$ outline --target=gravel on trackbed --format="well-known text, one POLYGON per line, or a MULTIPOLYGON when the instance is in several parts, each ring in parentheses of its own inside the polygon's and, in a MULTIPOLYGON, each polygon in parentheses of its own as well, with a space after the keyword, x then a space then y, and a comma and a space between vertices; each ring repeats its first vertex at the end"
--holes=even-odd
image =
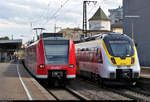
POLYGON ((89 83, 82 81, 84 82, 77 80, 79 79, 74 79, 76 80, 71 81, 69 87, 72 88, 81 94, 93 100, 132 100, 130 99, 125 97, 113 92, 106 90, 108 89, 103 89, 99 87, 93 86, 95 85, 87 84, 89 83))

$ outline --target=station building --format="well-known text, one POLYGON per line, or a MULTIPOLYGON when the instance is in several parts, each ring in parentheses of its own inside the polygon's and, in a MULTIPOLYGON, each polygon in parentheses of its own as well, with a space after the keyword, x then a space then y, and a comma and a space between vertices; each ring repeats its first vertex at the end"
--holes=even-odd
POLYGON ((133 36, 135 43, 137 46, 137 50, 139 58, 140 64, 140 65, 145 66, 150 66, 150 26, 149 28, 150 22, 150 15, 149 10, 150 12, 150 5, 149 7, 150 1, 150 0, 123 0, 123 25, 124 33, 131 37, 133 36))
POLYGON ((22 44, 22 40, 20 39, 16 40, 0 40, 0 62, 6 62, 10 60, 11 60, 12 57, 15 51, 17 51, 21 48, 22 44))

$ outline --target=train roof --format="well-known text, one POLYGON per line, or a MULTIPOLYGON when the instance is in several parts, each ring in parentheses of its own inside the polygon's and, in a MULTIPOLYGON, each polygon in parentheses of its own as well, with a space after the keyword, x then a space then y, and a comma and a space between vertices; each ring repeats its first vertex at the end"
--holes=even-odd
POLYGON ((103 36, 103 39, 114 40, 118 39, 127 40, 131 40, 131 38, 125 34, 107 34, 103 36))
POLYGON ((62 37, 45 37, 47 38, 42 38, 27 46, 28 47, 30 47, 36 44, 41 40, 70 40, 62 37))
POLYGON ((27 48, 32 46, 38 43, 40 41, 38 40, 34 42, 27 46, 27 48))
POLYGON ((116 39, 126 39, 130 40, 132 39, 125 34, 116 33, 112 32, 105 32, 107 33, 102 33, 89 37, 86 38, 82 40, 75 44, 77 44, 91 41, 99 40, 108 39, 113 39, 111 40, 116 39))
POLYGON ((48 32, 46 33, 42 33, 40 34, 40 38, 55 37, 63 37, 63 34, 61 33, 52 33, 48 32))
POLYGON ((62 37, 47 37, 45 38, 41 38, 44 40, 70 40, 62 37))

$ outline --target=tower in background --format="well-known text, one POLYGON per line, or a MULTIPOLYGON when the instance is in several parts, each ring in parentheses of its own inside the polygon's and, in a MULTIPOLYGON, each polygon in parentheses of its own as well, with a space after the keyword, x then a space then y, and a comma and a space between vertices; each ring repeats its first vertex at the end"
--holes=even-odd
POLYGON ((111 30, 110 27, 110 20, 106 15, 103 10, 99 7, 95 14, 89 19, 89 30, 97 30, 101 31, 99 30, 104 31, 110 31, 111 30))

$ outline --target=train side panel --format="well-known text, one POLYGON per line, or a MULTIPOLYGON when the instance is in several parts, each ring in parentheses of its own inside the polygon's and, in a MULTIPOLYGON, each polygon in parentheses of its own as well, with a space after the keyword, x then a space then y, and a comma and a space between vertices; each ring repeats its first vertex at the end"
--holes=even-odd
POLYGON ((36 48, 37 52, 37 60, 36 58, 37 62, 37 66, 35 67, 37 67, 37 71, 36 76, 38 78, 47 78, 48 77, 48 73, 46 68, 40 68, 40 65, 45 65, 45 55, 44 51, 43 40, 40 40, 37 46, 37 50, 36 48))
POLYGON ((101 46, 100 42, 102 41, 98 41, 93 43, 89 42, 91 43, 87 42, 87 43, 83 45, 84 44, 81 44, 78 46, 76 52, 77 50, 76 56, 77 54, 77 71, 79 75, 80 73, 85 75, 89 77, 91 77, 92 74, 98 75, 102 69, 103 65, 103 62, 102 55, 103 57, 102 53, 101 46), (86 74, 89 73, 89 75, 86 74), (86 49, 87 48, 89 49, 86 49))
POLYGON ((36 76, 36 69, 37 71, 36 62, 36 48, 37 50, 36 45, 37 44, 33 45, 25 49, 25 64, 29 71, 35 76, 36 76))
POLYGON ((75 78, 76 76, 76 61, 75 50, 75 46, 72 40, 70 40, 69 54, 69 67, 70 65, 69 69, 68 67, 67 78, 75 78))

